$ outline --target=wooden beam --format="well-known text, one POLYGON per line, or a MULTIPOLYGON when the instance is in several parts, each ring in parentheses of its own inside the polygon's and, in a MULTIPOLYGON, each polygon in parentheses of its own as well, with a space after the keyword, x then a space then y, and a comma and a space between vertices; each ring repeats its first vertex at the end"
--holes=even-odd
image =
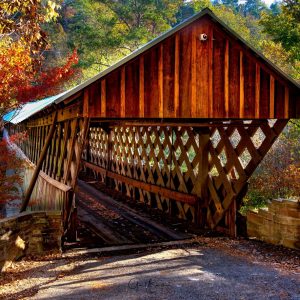
POLYGON ((141 56, 139 60, 139 117, 142 118, 144 117, 144 56, 141 56))
POLYGON ((240 51, 240 105, 239 116, 240 118, 244 118, 244 107, 245 103, 244 96, 244 76, 243 59, 243 53, 244 52, 240 51))
POLYGON ((99 166, 93 164, 83 160, 83 164, 88 168, 114 179, 121 181, 125 183, 133 186, 147 191, 150 192, 156 193, 164 197, 165 197, 191 205, 195 205, 198 201, 198 197, 195 195, 187 194, 179 192, 162 187, 147 183, 130 178, 107 170, 99 166))
POLYGON ((106 117, 106 81, 104 78, 101 82, 101 117, 106 117))
POLYGON ((42 150, 41 154, 38 160, 37 165, 35 169, 28 188, 26 192, 25 197, 22 203, 21 207, 20 212, 24 212, 25 211, 27 207, 34 188, 45 158, 47 154, 48 148, 50 144, 52 141, 53 136, 56 130, 56 125, 57 115, 56 113, 55 118, 53 124, 52 124, 45 143, 42 150))
POLYGON ((226 39, 225 53, 225 57, 224 76, 224 89, 225 107, 225 115, 228 119, 229 115, 229 41, 230 40, 226 39))
POLYGON ((120 103, 121 108, 120 117, 123 118, 125 117, 126 108, 125 107, 126 103, 124 102, 126 101, 125 98, 126 97, 125 90, 125 67, 124 65, 121 69, 121 76, 120 87, 120 91, 121 105, 120 103))
POLYGON ((284 110, 284 118, 287 119, 289 118, 289 89, 286 85, 285 87, 285 98, 284 103, 285 101, 284 110))
POLYGON ((255 93, 255 118, 259 118, 260 114, 260 68, 259 64, 256 64, 256 76, 255 93))
POLYGON ((158 94, 159 112, 159 118, 163 118, 163 45, 162 43, 159 47, 158 67, 158 94))
POLYGON ((179 71, 180 73, 179 66, 179 34, 176 34, 175 37, 175 55, 174 74, 174 107, 175 117, 179 117, 179 71))
POLYGON ((270 79, 270 118, 273 119, 275 115, 275 80, 273 76, 271 74, 270 79))

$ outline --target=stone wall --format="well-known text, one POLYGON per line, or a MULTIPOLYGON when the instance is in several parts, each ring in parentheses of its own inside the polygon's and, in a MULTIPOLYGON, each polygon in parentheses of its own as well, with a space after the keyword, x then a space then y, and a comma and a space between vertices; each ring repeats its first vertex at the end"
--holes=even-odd
POLYGON ((0 271, 2 271, 13 261, 23 256, 30 255, 40 255, 47 251, 61 252, 61 239, 63 232, 61 213, 59 212, 25 212, 12 217, 0 220, 0 271))
POLYGON ((296 200, 283 200, 273 200, 266 209, 261 209, 257 212, 251 211, 247 213, 247 232, 249 237, 255 237, 260 240, 270 243, 297 249, 300 249, 300 202, 296 200))

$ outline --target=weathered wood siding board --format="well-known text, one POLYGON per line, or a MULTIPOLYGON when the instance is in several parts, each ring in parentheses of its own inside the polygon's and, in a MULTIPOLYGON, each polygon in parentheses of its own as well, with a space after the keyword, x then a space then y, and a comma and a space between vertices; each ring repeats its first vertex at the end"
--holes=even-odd
POLYGON ((248 118, 284 118, 296 116, 295 104, 297 90, 285 79, 279 76, 270 66, 234 37, 225 31, 223 27, 208 16, 204 16, 185 27, 112 72, 87 87, 89 91, 89 117, 105 118, 248 118), (209 38, 205 41, 200 41, 200 34, 205 32, 209 38))

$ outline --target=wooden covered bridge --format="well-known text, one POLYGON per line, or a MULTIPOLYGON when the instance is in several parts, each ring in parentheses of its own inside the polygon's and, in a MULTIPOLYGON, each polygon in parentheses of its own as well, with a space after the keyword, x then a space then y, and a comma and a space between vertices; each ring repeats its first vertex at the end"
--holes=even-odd
POLYGON ((209 10, 205 9, 199 13, 146 45, 90 80, 59 96, 40 103, 39 108, 22 116, 22 112, 12 120, 11 132, 27 131, 29 138, 18 144, 35 166, 28 179, 28 186, 22 210, 26 209, 31 200, 42 199, 46 206, 57 205, 62 209, 66 232, 69 228, 75 201, 77 179, 80 169, 90 170, 96 179, 140 202, 161 209, 166 213, 192 222, 201 227, 213 228, 232 235, 236 235, 236 213, 247 190, 247 181, 284 128, 290 118, 300 118, 300 104, 299 85, 273 65, 238 36, 209 10))

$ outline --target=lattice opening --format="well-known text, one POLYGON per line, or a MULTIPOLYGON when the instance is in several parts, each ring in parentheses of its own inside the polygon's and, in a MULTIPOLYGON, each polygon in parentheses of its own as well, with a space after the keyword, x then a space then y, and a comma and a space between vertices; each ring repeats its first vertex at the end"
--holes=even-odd
POLYGON ((239 159, 244 169, 245 168, 246 168, 249 163, 250 162, 252 158, 250 153, 249 152, 247 148, 240 154, 239 159))
POLYGON ((142 137, 142 139, 145 145, 147 142, 147 133, 145 132, 142 137))
POLYGON ((231 145, 235 148, 237 147, 241 140, 241 137, 237 129, 235 129, 232 134, 231 134, 229 138, 231 145))
POLYGON ((192 144, 188 150, 188 153, 187 154, 190 162, 194 162, 193 161, 196 156, 196 153, 194 147, 193 148, 192 144))
POLYGON ((194 167, 193 172, 195 177, 198 176, 199 172, 199 163, 196 163, 198 164, 194 167))
POLYGON ((224 167, 227 163, 227 157, 226 152, 224 147, 218 156, 219 159, 222 166, 224 167))
POLYGON ((155 157, 158 157, 160 150, 158 145, 157 144, 154 150, 155 157))
POLYGON ((168 144, 164 149, 163 152, 166 160, 168 158, 170 154, 170 150, 168 144))
POLYGON ((214 148, 216 148, 221 140, 221 137, 218 130, 215 130, 215 131, 211 137, 211 141, 214 148))
POLYGON ((164 168, 164 161, 161 159, 163 158, 161 158, 158 163, 160 171, 161 170, 164 168))
POLYGON ((181 136, 182 144, 185 145, 186 145, 187 141, 188 143, 189 136, 187 132, 188 131, 184 131, 184 132, 181 136))
POLYGON ((182 152, 181 151, 180 147, 178 147, 175 152, 176 161, 177 160, 178 160, 182 152))
POLYGON ((268 124, 270 128, 273 128, 277 121, 276 119, 268 119, 268 124))
POLYGON ((165 139, 165 133, 162 131, 159 137, 160 142, 162 145, 165 139))
POLYGON ((260 126, 256 131, 254 135, 251 138, 251 140, 256 149, 260 148, 260 147, 266 138, 265 134, 264 133, 261 129, 260 126))
POLYGON ((154 143, 156 139, 156 136, 154 132, 152 132, 150 136, 150 139, 152 143, 154 143))
POLYGON ((186 173, 188 170, 188 169, 187 165, 185 161, 184 160, 180 167, 180 169, 182 173, 186 173))
POLYGON ((219 173, 215 165, 212 165, 214 166, 210 169, 209 174, 212 176, 217 176, 215 177, 219 176, 219 173))

